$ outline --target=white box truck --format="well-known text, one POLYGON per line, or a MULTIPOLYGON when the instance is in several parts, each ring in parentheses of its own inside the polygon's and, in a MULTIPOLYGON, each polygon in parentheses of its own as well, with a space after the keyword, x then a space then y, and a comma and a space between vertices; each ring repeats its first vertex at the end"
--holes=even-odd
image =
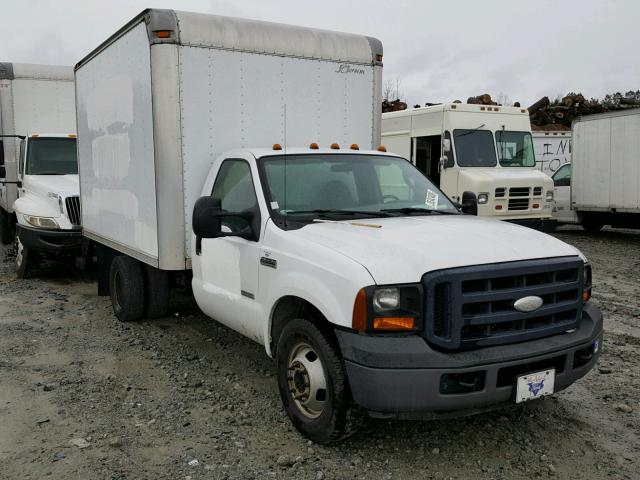
POLYGON ((166 314, 170 279, 189 276, 195 300, 204 313, 261 344, 277 364, 279 390, 288 415, 297 428, 316 442, 332 442, 355 432, 366 412, 377 416, 420 415, 453 411, 466 412, 534 399, 562 389, 587 373, 597 361, 602 333, 602 315, 590 300, 590 269, 580 251, 552 237, 518 226, 461 215, 445 195, 405 158, 370 148, 379 141, 382 45, 377 40, 362 36, 231 18, 163 10, 145 10, 76 66, 79 167, 85 234, 99 244, 99 291, 110 294, 116 316, 124 321, 166 314))
POLYGON ((382 141, 389 150, 409 159, 452 199, 462 204, 466 211, 482 216, 504 220, 544 230, 552 230, 555 223, 551 216, 552 206, 553 184, 549 177, 536 170, 536 165, 529 118, 526 108, 447 103, 438 105, 382 114, 382 141))
POLYGON ((72 256, 79 253, 81 245, 79 192, 77 170, 74 86, 73 67, 12 63, 0 63, 0 221, 1 241, 6 244, 17 240, 16 267, 19 278, 32 276, 42 256, 72 256))
POLYGON ((579 223, 588 231, 598 231, 605 225, 620 228, 640 228, 640 109, 627 110, 580 117, 573 122, 572 129, 573 147, 572 162, 558 170, 553 178, 558 196, 556 204, 556 214, 562 223, 579 223))
POLYGON ((536 164, 537 168, 544 173, 551 176, 563 165, 571 162, 572 143, 571 138, 571 131, 532 131, 536 164))

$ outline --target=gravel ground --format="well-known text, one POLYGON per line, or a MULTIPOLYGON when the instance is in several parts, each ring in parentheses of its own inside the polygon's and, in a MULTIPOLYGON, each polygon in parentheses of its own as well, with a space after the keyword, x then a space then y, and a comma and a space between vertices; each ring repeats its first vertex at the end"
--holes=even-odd
POLYGON ((470 418, 424 422, 368 420, 360 434, 336 446, 313 445, 294 430, 283 412, 277 391, 274 365, 260 346, 202 316, 186 295, 174 299, 176 313, 170 318, 136 324, 121 324, 114 318, 108 298, 97 297, 95 281, 60 264, 48 266, 37 280, 17 280, 9 258, 0 262, 0 479, 247 479, 260 478, 501 479, 559 478, 576 479, 640 479, 640 232, 608 231, 593 236, 569 227, 556 235, 583 250, 594 266, 594 299, 606 315, 606 335, 599 367, 566 391, 532 404, 470 418))

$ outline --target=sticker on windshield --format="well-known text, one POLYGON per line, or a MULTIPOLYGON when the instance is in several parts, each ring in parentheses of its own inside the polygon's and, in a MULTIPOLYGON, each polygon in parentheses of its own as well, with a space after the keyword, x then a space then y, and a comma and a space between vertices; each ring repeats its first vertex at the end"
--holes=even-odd
POLYGON ((279 205, 277 201, 273 201, 269 204, 271 205, 271 209, 275 210, 279 209, 279 205))
POLYGON ((438 206, 438 194, 435 192, 431 190, 427 190, 427 196, 426 194, 425 204, 428 208, 432 209, 436 209, 438 206))

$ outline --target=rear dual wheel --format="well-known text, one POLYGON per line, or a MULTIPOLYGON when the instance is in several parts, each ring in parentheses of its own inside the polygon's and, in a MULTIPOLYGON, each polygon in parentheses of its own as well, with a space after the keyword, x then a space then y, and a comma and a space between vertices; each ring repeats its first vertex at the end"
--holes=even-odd
POLYGON ((119 320, 124 322, 137 321, 143 318, 157 318, 165 316, 168 312, 169 286, 169 280, 167 272, 143 264, 137 260, 127 256, 116 256, 111 263, 109 278, 109 289, 114 313, 119 320))

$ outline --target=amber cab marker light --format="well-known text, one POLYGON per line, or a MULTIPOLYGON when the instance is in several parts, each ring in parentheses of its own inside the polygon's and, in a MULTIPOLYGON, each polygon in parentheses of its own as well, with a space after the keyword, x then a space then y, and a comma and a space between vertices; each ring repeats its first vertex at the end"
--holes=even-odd
POLYGON ((330 148, 336 150, 340 149, 340 147, 338 143, 332 143, 330 146, 330 148))
POLYGON ((377 151, 382 152, 387 152, 387 150, 385 146, 384 145, 380 145, 377 149, 377 151))
POLYGON ((69 133, 68 138, 77 138, 77 135, 75 134, 70 134, 69 133))
POLYGON ((171 32, 167 30, 159 30, 161 31, 156 31, 155 34, 157 38, 169 38, 171 34, 171 32))
POLYGON ((415 323, 415 318, 411 317, 379 317, 374 319, 374 330, 410 330, 414 329, 415 323))
POLYGON ((281 145, 276 143, 275 145, 274 143, 272 149, 277 151, 282 150, 282 149, 281 145))
POLYGON ((314 149, 315 150, 319 149, 319 145, 318 144, 314 142, 315 143, 311 143, 309 146, 310 149, 314 149))
POLYGON ((359 148, 358 144, 354 144, 356 143, 352 144, 351 143, 350 149, 353 150, 359 150, 359 148))
POLYGON ((31 138, 38 138, 39 136, 39 134, 33 134, 32 133, 31 138))
POLYGON ((352 319, 352 328, 357 331, 364 332, 367 327, 367 299, 365 289, 363 288, 358 291, 354 304, 352 319))

